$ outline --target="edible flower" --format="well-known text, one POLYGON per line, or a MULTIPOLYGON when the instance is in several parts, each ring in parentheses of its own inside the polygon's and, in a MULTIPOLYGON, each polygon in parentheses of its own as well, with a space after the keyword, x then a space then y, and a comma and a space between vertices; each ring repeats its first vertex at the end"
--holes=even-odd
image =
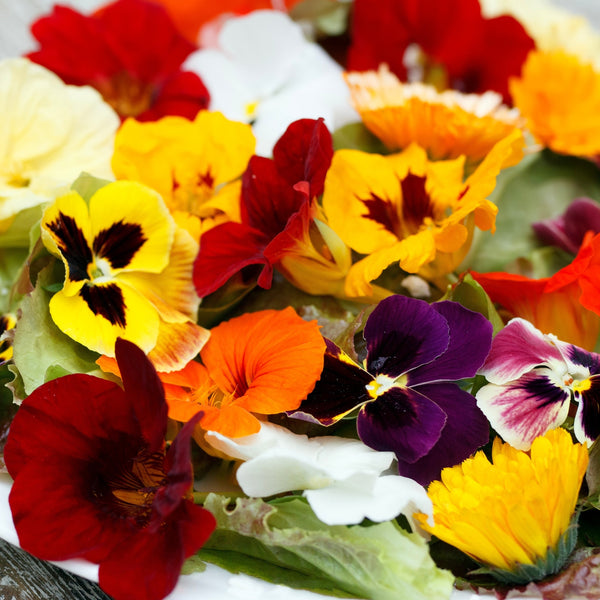
POLYGON ((164 7, 146 0, 118 0, 102 7, 90 15, 84 15, 67 6, 55 5, 51 14, 40 18, 31 27, 32 34, 39 43, 39 48, 28 55, 30 59, 54 72, 66 83, 76 85, 89 85, 96 88, 122 119, 130 116, 142 120, 153 120, 170 113, 193 119, 199 110, 207 108, 210 97, 201 79, 194 73, 181 70, 182 63, 196 47, 178 32, 164 7))
POLYGON ((588 453, 586 447, 573 442, 567 430, 558 428, 534 440, 529 454, 516 449, 495 437, 491 463, 482 450, 459 465, 442 470, 441 481, 433 481, 427 490, 434 507, 434 527, 428 524, 425 516, 416 516, 425 530, 461 550, 486 567, 487 571, 505 583, 524 584, 541 579, 560 570, 572 551, 576 540, 576 526, 571 525, 580 487, 588 462, 588 453))
POLYGON ((166 450, 167 407, 161 385, 152 366, 142 351, 129 341, 117 340, 115 352, 123 378, 123 389, 116 383, 84 374, 67 375, 42 385, 23 401, 11 426, 4 453, 7 468, 14 480, 9 501, 21 548, 44 560, 62 560, 79 557, 98 564, 100 587, 116 600, 159 600, 171 592, 177 582, 183 562, 203 545, 215 528, 215 519, 210 513, 187 498, 192 485, 190 437, 197 419, 191 419, 166 450))
POLYGON ((233 439, 214 432, 206 432, 205 440, 212 447, 230 457, 244 462, 236 469, 236 478, 244 493, 253 497, 265 497, 301 489, 318 519, 329 525, 347 525, 360 523, 366 518, 376 522, 388 521, 403 513, 410 518, 414 512, 431 513, 431 503, 424 488, 411 479, 383 472, 391 466, 394 456, 392 452, 378 452, 367 447, 361 441, 334 436, 319 436, 309 438, 305 435, 298 435, 280 426, 265 421, 258 432, 252 435, 233 439))
POLYGON ((363 333, 368 353, 361 366, 335 344, 328 339, 323 372, 314 389, 291 416, 317 422, 329 427, 358 409, 356 425, 359 437, 368 446, 376 450, 394 452, 398 460, 400 473, 424 484, 437 477, 443 467, 456 464, 488 441, 489 433, 487 421, 476 405, 473 396, 459 387, 454 381, 475 375, 490 350, 492 330, 490 322, 481 315, 450 301, 429 304, 424 301, 398 295, 381 300, 367 320, 363 333))
POLYGON ((116 135, 112 166, 117 178, 138 181, 152 188, 160 193, 177 222, 188 230, 197 241, 202 232, 220 222, 240 220, 240 202, 241 184, 238 180, 254 152, 255 142, 250 126, 245 124, 231 121, 218 112, 200 111, 192 122, 180 116, 168 116, 154 122, 140 122, 133 119, 127 119, 116 135))
POLYGON ((496 431, 506 441, 518 449, 527 450, 535 438, 564 423, 573 400, 578 405, 574 421, 574 432, 578 441, 590 445, 600 434, 600 356, 573 345, 562 342, 552 335, 545 335, 525 320, 517 318, 510 321, 494 338, 490 353, 480 372, 490 382, 478 390, 476 396, 478 405, 496 431))
MULTIPOLYGON (((71 184, 83 170, 101 178, 113 178, 110 163, 116 131, 119 125, 119 118, 95 90, 65 84, 50 71, 23 58, 0 60, 0 103, 5 107, 0 118, 0 145, 1 150, 0 173, 0 231, 7 230, 15 215, 21 211, 53 200, 57 194, 66 192, 71 184)), ((29 243, 28 232, 24 232, 25 246, 29 243)))
POLYGON ((75 190, 61 197, 45 210, 41 224, 43 242, 50 252, 61 259, 65 267, 64 286, 50 300, 50 313, 57 326, 71 338, 96 352, 113 356, 116 339, 122 337, 133 342, 146 352, 159 370, 179 369, 196 355, 208 337, 208 332, 194 323, 199 300, 195 293, 191 279, 192 267, 198 245, 185 230, 177 227, 158 193, 136 182, 118 181, 102 187, 91 198, 88 205, 75 190))

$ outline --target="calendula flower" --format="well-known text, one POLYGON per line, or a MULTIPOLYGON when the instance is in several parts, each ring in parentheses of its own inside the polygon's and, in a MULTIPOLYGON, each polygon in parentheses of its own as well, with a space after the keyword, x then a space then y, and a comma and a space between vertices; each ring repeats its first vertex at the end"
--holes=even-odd
POLYGON ((528 450, 535 438, 563 424, 567 417, 572 402, 576 402, 577 410, 574 421, 574 433, 579 442, 590 445, 600 434, 600 424, 597 417, 600 412, 600 356, 559 340, 555 336, 543 334, 527 321, 517 318, 512 320, 494 338, 490 353, 480 371, 490 383, 479 389, 476 395, 478 405, 496 431, 515 448, 528 450))
POLYGON ((378 452, 367 447, 361 441, 333 436, 322 436, 309 438, 305 435, 297 435, 282 427, 265 422, 256 434, 233 439, 214 432, 206 432, 205 440, 212 447, 230 457, 244 462, 236 469, 236 479, 245 494, 255 497, 265 497, 301 489, 319 520, 329 525, 346 525, 360 523, 366 518, 376 522, 388 521, 403 513, 410 518, 414 512, 431 513, 431 504, 423 487, 411 479, 384 473, 391 465, 395 455, 390 452, 378 452))
POLYGON ((538 142, 559 153, 595 158, 600 154, 600 72, 577 57, 560 51, 553 52, 532 52, 526 60, 520 77, 511 79, 510 90, 515 104, 527 120, 527 125, 538 142))
POLYGON ((82 171, 86 171, 98 177, 113 179, 110 163, 116 130, 119 125, 118 117, 94 89, 66 85, 53 73, 23 58, 17 58, 0 61, 0 104, 4 107, 0 118, 0 231, 5 230, 18 212, 54 199, 57 194, 64 193, 82 171))
POLYGON ((429 486, 428 493, 433 502, 435 526, 429 526, 424 515, 417 516, 423 528, 439 538, 461 550, 488 568, 500 579, 515 584, 525 584, 557 572, 562 568, 575 543, 576 538, 575 527, 570 527, 580 487, 588 462, 588 452, 584 445, 573 443, 569 433, 559 427, 534 441, 529 454, 516 449, 496 438, 492 450, 492 463, 481 451, 461 464, 442 471, 441 481, 435 481, 429 486))
POLYGON ((46 67, 61 77, 68 84, 94 86, 123 119, 131 115, 140 120, 153 120, 168 114, 176 114, 191 118, 208 106, 209 95, 203 83, 195 73, 181 70, 182 63, 196 47, 178 32, 165 9, 153 2, 145 0, 117 0, 88 15, 84 15, 66 6, 56 5, 52 13, 37 20, 32 26, 32 33, 39 43, 39 48, 28 55, 31 60, 46 67))
POLYGON ((149 354, 158 369, 169 370, 180 368, 195 356, 208 337, 208 332, 195 324, 195 317, 199 302, 191 281, 191 271, 198 245, 185 230, 177 227, 158 193, 136 182, 118 181, 103 187, 92 196, 89 205, 74 191, 57 199, 44 213, 41 225, 44 244, 52 253, 61 258, 65 266, 65 286, 50 299, 50 313, 57 326, 71 338, 97 352, 113 356, 116 338, 122 337, 134 342, 149 354))
POLYGON ((139 122, 133 119, 127 119, 116 135, 112 166, 117 178, 138 181, 153 188, 160 193, 177 222, 188 229, 194 238, 198 239, 203 231, 221 222, 240 220, 240 204, 241 182, 231 183, 240 177, 254 152, 255 140, 249 125, 228 120, 218 112, 200 111, 192 123, 183 117, 171 116, 165 117, 155 122, 139 122))
POLYGON ((215 291, 244 268, 249 276, 247 267, 253 267, 259 287, 271 288, 274 267, 278 269, 296 285, 308 293, 344 295, 344 282, 351 263, 350 250, 326 222, 316 202, 316 197, 322 193, 324 180, 333 152, 331 136, 322 120, 302 119, 291 124, 273 149, 273 160, 257 156, 252 157, 242 178, 241 223, 225 223, 212 228, 203 235, 194 269, 194 282, 199 296, 203 297, 215 291))
POLYGON ((517 130, 496 144, 475 171, 463 182, 464 157, 448 161, 429 161, 424 149, 413 144, 401 153, 385 156, 354 150, 340 150, 335 153, 325 181, 323 208, 329 224, 345 243, 357 252, 366 256, 352 266, 346 280, 346 291, 349 296, 368 296, 371 292, 371 284, 390 264, 397 263, 404 270, 430 279, 450 273, 460 264, 470 247, 474 228, 494 230, 497 207, 486 198, 495 187, 496 177, 504 165, 521 151, 522 135, 517 130))
POLYGON ((323 373, 315 388, 292 416, 320 422, 328 427, 358 409, 357 430, 362 441, 374 450, 394 452, 398 460, 400 474, 408 476, 423 484, 437 477, 443 467, 456 464, 487 442, 489 434, 487 421, 476 405, 473 396, 456 385, 455 380, 474 376, 490 350, 492 325, 481 315, 452 302, 427 303, 421 300, 395 295, 382 300, 370 315, 363 330, 368 352, 362 366, 328 339, 323 373))
POLYGON ((485 290, 492 300, 502 306, 514 317, 520 317, 530 322, 544 333, 552 333, 562 340, 589 350, 594 349, 600 330, 600 293, 597 274, 600 257, 600 234, 585 239, 572 263, 548 278, 532 279, 524 276, 501 272, 483 273, 471 272, 472 276, 485 290))
MULTIPOLYGON (((418 82, 412 83, 402 83, 384 64, 376 71, 346 73, 345 77, 350 89, 352 102, 366 127, 376 135, 391 150, 397 151, 406 148, 413 142, 424 148, 432 159, 456 158, 464 154, 469 163, 478 163, 487 155, 496 143, 520 127, 523 123, 518 112, 503 105, 500 94, 488 91, 481 95, 465 94, 451 90, 438 92, 435 87, 418 82)), ((521 157, 519 151, 507 160, 506 166, 519 161, 521 157)))
POLYGON ((520 23, 511 16, 506 15, 490 19, 483 18, 478 0, 381 0, 375 5, 369 0, 355 0, 352 24, 352 43, 349 53, 349 69, 355 70, 377 69, 380 63, 387 63, 392 71, 403 80, 407 80, 406 50, 416 45, 420 51, 419 61, 423 74, 422 79, 443 88, 450 88, 469 93, 479 93, 491 90, 501 94, 505 102, 509 102, 508 80, 511 75, 517 75, 528 52, 534 48, 534 43, 520 23))
POLYGON ((117 340, 116 354, 123 379, 123 389, 113 382, 82 374, 68 375, 42 385, 23 401, 11 426, 3 457, 14 481, 9 501, 21 547, 43 560, 63 560, 78 557, 99 564, 99 584, 114 600, 159 600, 171 592, 177 582, 183 562, 203 545, 215 528, 215 520, 210 513, 187 498, 192 486, 190 439, 196 419, 191 419, 166 451, 167 407, 161 385, 152 366, 141 350, 129 342, 117 340))
POLYGON ((179 371, 159 374, 165 386, 170 418, 185 423, 200 410, 204 413, 199 422, 202 429, 214 431, 235 438, 256 433, 261 427, 257 416, 274 414, 296 409, 312 389, 322 370, 325 346, 316 321, 307 322, 301 319, 291 307, 281 311, 268 310, 245 314, 222 323, 211 330, 209 340, 199 353, 203 363, 192 361, 179 371))
POLYGON ((218 36, 218 47, 202 49, 192 54, 185 63, 186 67, 199 74, 211 94, 211 109, 220 111, 231 120, 251 122, 257 142, 257 153, 262 156, 271 156, 274 145, 293 121, 305 118, 323 118, 330 129, 334 130, 357 118, 348 101, 349 92, 343 80, 342 69, 320 46, 306 39, 301 27, 280 11, 257 10, 248 15, 229 19, 224 25, 218 36))

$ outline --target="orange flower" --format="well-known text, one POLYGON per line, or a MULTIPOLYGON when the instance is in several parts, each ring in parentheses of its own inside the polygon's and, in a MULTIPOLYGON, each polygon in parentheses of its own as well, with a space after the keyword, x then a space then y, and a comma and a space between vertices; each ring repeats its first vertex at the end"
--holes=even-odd
POLYGON ((600 331, 600 234, 593 236, 587 236, 573 262, 549 278, 531 279, 523 276, 500 272, 490 273, 472 273, 473 277, 485 290, 492 300, 502 306, 515 316, 528 320, 544 333, 552 333, 564 341, 593 351, 600 331))
MULTIPOLYGON (((203 364, 191 360, 181 371, 158 374, 164 386, 169 409, 169 418, 185 423, 201 409, 204 413, 199 426, 204 430, 216 431, 228 437, 240 437, 259 432, 260 422, 256 415, 269 415, 297 409, 302 401, 313 388, 323 369, 325 344, 316 321, 307 322, 300 318, 291 307, 281 310, 267 310, 245 314, 222 323, 211 330, 211 337, 200 353, 203 364)), ((117 374, 116 364, 103 356, 98 362, 103 370, 117 374)))

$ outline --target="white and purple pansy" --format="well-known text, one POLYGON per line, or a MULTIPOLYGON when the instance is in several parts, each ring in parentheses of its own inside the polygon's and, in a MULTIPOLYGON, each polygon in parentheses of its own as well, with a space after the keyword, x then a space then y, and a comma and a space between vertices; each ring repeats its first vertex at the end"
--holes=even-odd
POLYGON ((446 301, 431 304, 417 299, 396 295, 382 300, 369 317, 364 329, 367 353, 362 367, 328 339, 323 374, 314 389, 293 416, 317 421, 324 425, 331 425, 358 408, 357 431, 362 441, 372 449, 395 452, 400 474, 414 479, 424 485, 438 476, 443 467, 456 465, 489 440, 489 426, 471 394, 461 389, 455 382, 475 375, 491 348, 492 326, 482 315, 471 311, 454 302, 446 301))
POLYGON ((528 450, 536 437, 543 435, 549 430, 560 426, 566 420, 573 400, 577 403, 574 427, 575 437, 582 443, 591 444, 600 434, 600 356, 559 340, 551 334, 544 334, 524 319, 514 318, 494 339, 491 351, 480 372, 490 382, 477 392, 476 396, 478 405, 500 436, 517 449, 528 450))

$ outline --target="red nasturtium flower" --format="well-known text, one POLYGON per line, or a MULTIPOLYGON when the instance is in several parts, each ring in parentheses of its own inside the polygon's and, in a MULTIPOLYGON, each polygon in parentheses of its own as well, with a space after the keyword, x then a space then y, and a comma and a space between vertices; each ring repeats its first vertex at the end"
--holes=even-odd
POLYGON ((508 77, 518 75, 529 51, 534 49, 534 43, 521 24, 513 16, 504 15, 489 19, 483 18, 478 0, 381 0, 375 3, 370 0, 355 0, 352 28, 352 44, 349 55, 349 69, 356 70, 377 69, 381 63, 387 63, 391 71, 403 80, 407 78, 407 69, 404 61, 407 48, 415 43, 425 55, 425 76, 430 82, 469 93, 478 93, 491 90, 501 93, 506 103, 511 102, 508 87, 508 77))
POLYGON ((492 300, 502 306, 514 316, 526 319, 543 332, 555 334, 561 340, 592 351, 595 347, 600 331, 600 240, 600 234, 592 235, 587 234, 577 255, 571 263, 550 277, 538 279, 531 279, 525 276, 501 272, 487 273, 471 273, 474 279, 481 285, 492 300))
POLYGON ((20 543, 24 549, 44 560, 63 560, 78 557, 99 564, 99 584, 114 600, 160 600, 174 589, 184 561, 202 546, 215 528, 214 516, 187 498, 192 486, 190 438, 199 415, 184 427, 166 452, 167 407, 161 383, 143 351, 130 342, 118 339, 115 353, 123 377, 123 389, 116 383, 84 374, 67 375, 40 386, 22 403, 12 424, 5 449, 5 463, 14 481, 9 500, 20 543))
POLYGON ((146 0, 118 0, 87 16, 65 6, 55 6, 53 12, 33 23, 31 30, 40 45, 39 49, 29 54, 28 58, 56 73, 68 84, 89 85, 97 89, 122 118, 133 117, 139 120, 155 120, 165 115, 174 114, 193 119, 198 111, 208 107, 209 93, 200 78, 194 73, 181 70, 181 63, 197 48, 179 33, 164 7, 146 0))

